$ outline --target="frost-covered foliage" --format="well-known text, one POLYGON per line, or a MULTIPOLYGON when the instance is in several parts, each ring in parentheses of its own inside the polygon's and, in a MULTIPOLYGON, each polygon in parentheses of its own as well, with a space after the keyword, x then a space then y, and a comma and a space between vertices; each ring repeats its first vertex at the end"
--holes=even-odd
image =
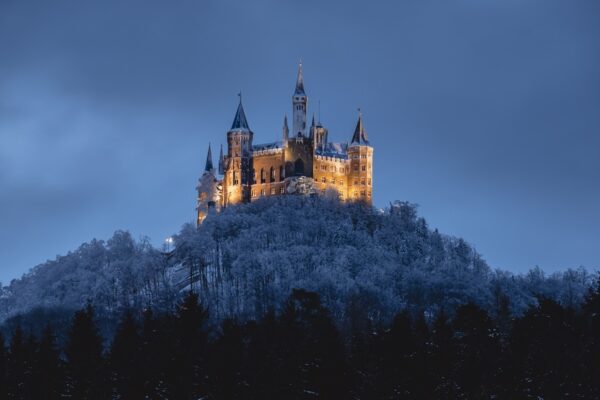
POLYGON ((295 287, 317 292, 337 322, 350 328, 369 320, 373 324, 386 324, 400 309, 418 310, 430 315, 441 309, 450 314, 461 304, 474 302, 495 315, 522 312, 540 296, 552 298, 565 305, 579 305, 592 277, 582 268, 546 276, 538 267, 523 276, 491 269, 477 252, 464 240, 444 235, 428 228, 426 221, 417 216, 415 204, 396 202, 384 211, 356 204, 342 204, 334 199, 294 196, 263 198, 253 203, 229 208, 208 217, 198 230, 195 225, 187 224, 175 238, 175 250, 167 254, 151 247, 147 240, 134 241, 128 233, 119 231, 108 241, 93 241, 66 255, 38 266, 20 279, 1 289, 0 314, 2 318, 40 306, 47 307, 80 308, 90 301, 101 311, 148 307, 167 309, 173 306, 179 294, 190 288, 197 291, 215 321, 232 315, 241 319, 256 318, 282 304, 295 287))
POLYGON ((9 286, 2 288, 2 296, 0 303, 1 317, 27 312, 36 307, 79 309, 89 302, 96 304, 104 311, 117 311, 123 308, 151 305, 165 300, 168 286, 167 281, 168 265, 159 251, 153 248, 147 239, 135 241, 128 232, 118 231, 107 241, 95 240, 81 245, 77 250, 37 266, 20 279, 13 280, 9 286))
POLYGON ((404 202, 395 202, 384 212, 356 204, 343 204, 331 199, 299 197, 276 197, 229 209, 206 220, 200 230, 187 224, 176 238, 175 260, 179 263, 182 280, 197 289, 213 315, 220 317, 234 315, 244 318, 255 318, 282 303, 294 287, 319 292, 324 303, 338 322, 352 324, 366 319, 376 323, 386 323, 401 309, 421 310, 431 314, 443 308, 448 312, 467 302, 473 302, 495 313, 510 311, 520 313, 529 305, 534 304, 539 294, 573 305, 580 303, 591 278, 583 268, 545 277, 540 269, 535 269, 525 276, 518 276, 502 271, 493 271, 476 251, 463 240, 440 234, 437 230, 430 230, 425 220, 417 216, 416 205, 404 202))

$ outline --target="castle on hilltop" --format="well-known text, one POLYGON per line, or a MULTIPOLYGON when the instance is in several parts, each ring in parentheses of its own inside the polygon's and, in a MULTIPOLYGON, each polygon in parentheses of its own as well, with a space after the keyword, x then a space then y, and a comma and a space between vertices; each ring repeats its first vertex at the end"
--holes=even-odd
POLYGON ((210 143, 207 156, 205 169, 197 187, 197 223, 200 224, 211 210, 217 211, 231 204, 250 202, 262 197, 289 194, 334 194, 344 201, 360 201, 370 205, 372 201, 372 171, 373 151, 364 128, 360 111, 354 132, 349 143, 334 143, 328 141, 328 131, 319 121, 315 123, 314 114, 311 125, 307 126, 307 111, 308 99, 304 87, 302 64, 300 64, 295 88, 292 98, 292 128, 290 132, 286 114, 283 125, 282 141, 253 145, 253 133, 250 128, 243 107, 241 98, 231 127, 227 134, 227 155, 221 147, 217 170, 213 166, 210 143))

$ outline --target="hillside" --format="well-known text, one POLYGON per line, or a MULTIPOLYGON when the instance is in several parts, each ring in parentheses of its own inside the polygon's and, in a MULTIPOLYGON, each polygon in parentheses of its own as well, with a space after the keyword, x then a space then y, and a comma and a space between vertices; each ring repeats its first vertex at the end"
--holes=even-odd
POLYGON ((118 231, 108 241, 94 240, 67 254, 33 268, 30 272, 1 289, 0 314, 2 319, 37 308, 76 310, 91 301, 101 312, 116 313, 125 308, 171 310, 183 292, 191 288, 197 291, 215 321, 231 316, 246 319, 257 318, 270 309, 277 310, 295 287, 317 292, 341 327, 365 322, 386 325, 399 310, 423 311, 430 316, 441 309, 451 313, 458 305, 473 302, 495 315, 502 312, 521 313, 541 295, 551 298, 565 305, 579 305, 592 277, 582 268, 546 276, 537 268, 524 275, 517 275, 490 268, 484 260, 465 240, 445 235, 429 228, 426 221, 418 216, 414 205, 404 202, 396 202, 384 211, 353 204, 343 204, 331 199, 296 197, 277 197, 227 209, 219 215, 210 215, 199 229, 187 223, 174 238, 175 250, 166 252, 153 248, 146 239, 135 241, 128 232, 118 231))

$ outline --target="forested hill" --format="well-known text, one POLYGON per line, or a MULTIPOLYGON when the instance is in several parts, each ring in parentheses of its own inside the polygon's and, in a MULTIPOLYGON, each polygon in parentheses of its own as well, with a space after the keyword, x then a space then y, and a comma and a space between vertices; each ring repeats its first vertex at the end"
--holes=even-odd
POLYGON ((67 254, 33 268, 30 272, 1 289, 0 315, 2 319, 40 307, 47 309, 77 309, 91 301, 99 312, 117 313, 126 308, 172 310, 180 296, 190 288, 198 293, 214 321, 233 315, 243 320, 257 318, 270 309, 277 310, 295 287, 317 292, 340 326, 359 323, 387 324, 399 310, 420 311, 432 316, 441 309, 451 313, 458 305, 474 302, 494 315, 504 312, 521 313, 541 297, 548 297, 570 307, 580 303, 591 280, 590 273, 581 268, 547 276, 537 268, 522 276, 491 269, 480 255, 464 240, 444 235, 429 228, 427 222, 418 216, 414 204, 395 202, 384 211, 353 204, 342 204, 332 199, 297 197, 273 197, 242 206, 230 207, 218 215, 210 215, 199 229, 188 223, 174 238, 174 250, 154 249, 145 238, 135 242, 127 232, 119 231, 108 241, 94 240, 67 254))

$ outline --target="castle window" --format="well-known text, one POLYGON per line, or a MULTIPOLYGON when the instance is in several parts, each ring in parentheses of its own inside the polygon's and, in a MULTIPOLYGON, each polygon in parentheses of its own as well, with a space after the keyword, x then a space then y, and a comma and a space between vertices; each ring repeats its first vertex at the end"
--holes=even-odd
POLYGON ((321 181, 323 182, 321 183, 326 183, 326 178, 324 177, 322 177, 321 181))
POLYGON ((303 175, 304 173, 304 161, 303 163, 302 159, 299 158, 295 161, 294 166, 294 171, 295 175, 303 175))
POLYGON ((321 165, 321 170, 325 171, 326 169, 326 165, 321 165))
POLYGON ((371 195, 371 191, 369 191, 368 194, 369 198, 371 195))
POLYGON ((362 167, 362 171, 366 171, 366 167, 364 164, 362 167))
POLYGON ((337 183, 336 182, 335 178, 332 178, 331 183, 333 184, 337 183))
POLYGON ((354 185, 358 185, 358 181, 356 178, 354 181, 354 185))
POLYGON ((236 171, 233 171, 233 185, 238 185, 239 183, 238 179, 238 175, 236 171))
POLYGON ((282 166, 280 166, 279 171, 279 180, 280 182, 283 181, 285 172, 284 171, 284 167, 282 166))
POLYGON ((261 189, 261 195, 264 196, 265 194, 265 189, 261 189))
POLYGON ((361 191, 361 196, 365 196, 365 191, 361 191))
POLYGON ((254 197, 256 196, 256 193, 254 189, 252 189, 251 192, 251 196, 254 197))
POLYGON ((354 197, 358 197, 358 193, 356 190, 354 193, 354 197))
POLYGON ((344 183, 342 179, 339 180, 339 185, 342 186, 343 186, 344 183))
POLYGON ((364 187, 365 183, 365 179, 362 179, 361 181, 361 185, 363 185, 364 187))
POLYGON ((270 183, 275 182, 275 171, 273 167, 271 167, 270 170, 270 183))
POLYGON ((261 181, 261 185, 262 184, 266 182, 265 172, 263 168, 262 167, 260 173, 261 179, 260 177, 261 181))
POLYGON ((367 155, 366 154, 362 154, 361 157, 361 158, 366 159, 367 157, 367 155))
POLYGON ((271 195, 275 195, 276 194, 276 190, 275 187, 272 187, 270 191, 271 195))
POLYGON ((358 171, 358 165, 355 165, 354 167, 354 171, 358 171))
POLYGON ((282 186, 280 189, 280 194, 284 194, 285 192, 285 187, 282 186))

